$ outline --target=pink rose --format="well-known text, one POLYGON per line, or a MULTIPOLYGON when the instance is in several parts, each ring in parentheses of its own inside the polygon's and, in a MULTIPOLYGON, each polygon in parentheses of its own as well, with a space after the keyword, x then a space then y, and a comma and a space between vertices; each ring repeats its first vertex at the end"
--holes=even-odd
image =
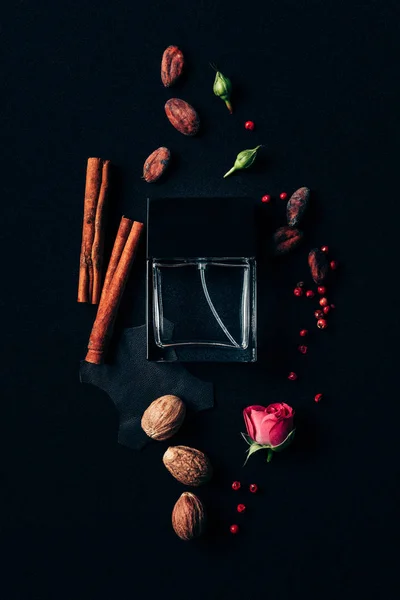
POLYGON ((256 405, 245 408, 243 412, 244 419, 249 437, 258 444, 270 446, 274 447, 282 444, 294 428, 293 422, 295 410, 285 403, 273 403, 266 407, 256 405))

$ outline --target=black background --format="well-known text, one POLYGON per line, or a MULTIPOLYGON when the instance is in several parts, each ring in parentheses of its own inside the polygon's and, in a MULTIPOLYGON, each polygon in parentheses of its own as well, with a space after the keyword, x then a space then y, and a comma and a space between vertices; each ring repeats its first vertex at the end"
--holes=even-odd
MULTIPOLYGON (((394 575, 398 415, 398 157, 398 14, 395 1, 331 2, 275 0, 257 5, 243 2, 98 2, 11 2, 2 15, 1 109, 1 253, 2 270, 1 451, 2 543, 5 549, 3 599, 155 597, 198 598, 288 598, 299 593, 308 597, 392 597, 387 589, 394 575), (265 192, 275 196, 272 205, 258 207, 266 232, 284 221, 284 206, 277 194, 306 185, 314 190, 314 208, 308 223, 308 239, 301 252, 276 265, 262 264, 260 275, 259 331, 263 348, 257 365, 195 365, 190 370, 216 384, 216 408, 189 422, 174 441, 203 448, 216 466, 214 482, 198 491, 212 515, 209 535, 195 543, 184 544, 171 531, 170 512, 183 487, 170 476, 160 461, 166 445, 154 444, 137 453, 116 445, 117 416, 107 395, 78 381, 79 360, 83 357, 95 310, 76 303, 85 168, 88 155, 110 158, 120 171, 109 220, 109 244, 122 214, 143 221, 146 196, 248 196, 257 202, 265 192), (298 436, 294 445, 267 465, 260 451, 243 470, 242 408, 249 404, 265 404, 284 400, 296 408, 298 436), (337 308, 326 332, 316 332, 313 315, 314 302, 292 296, 295 282, 307 278, 306 254, 310 247, 327 243, 341 266, 329 293, 337 308), (203 126, 197 138, 182 137, 165 119, 163 104, 174 94, 197 107, 203 126), (168 44, 179 44, 187 58, 187 76, 174 90, 163 89, 159 75, 161 53, 168 44), (144 158, 159 145, 168 145, 177 159, 165 182, 150 186, 139 179, 144 158), (213 72, 208 63, 213 62, 235 82, 234 115, 212 94, 213 72), (255 170, 223 180, 238 151, 265 144, 255 170), (312 329, 306 358, 296 352, 299 328, 312 329), (227 531, 233 520, 241 524, 241 534, 233 538, 227 531), (233 478, 243 481, 243 491, 235 494, 229 487, 233 478), (234 512, 239 499, 248 505, 247 513, 239 517, 234 512), (261 488, 253 497, 244 488, 254 480, 261 488), (243 122, 253 118, 257 131, 244 131, 243 122), (300 375, 296 384, 285 379, 292 368, 300 375), (312 402, 315 392, 326 394, 319 406, 312 402)), ((128 286, 118 327, 144 322, 144 250, 141 251, 128 286)))

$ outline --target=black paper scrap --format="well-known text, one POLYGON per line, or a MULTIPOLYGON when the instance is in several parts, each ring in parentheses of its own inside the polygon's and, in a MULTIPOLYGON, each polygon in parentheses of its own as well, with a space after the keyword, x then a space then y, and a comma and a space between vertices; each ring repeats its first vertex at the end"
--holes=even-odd
MULTIPOLYGON (((141 449, 150 439, 141 428, 141 418, 144 411, 156 398, 168 394, 177 395, 185 402, 189 410, 196 411, 205 410, 214 407, 214 391, 212 383, 203 381, 190 374, 182 364, 176 363, 160 363, 148 361, 146 357, 146 325, 128 328, 123 331, 117 347, 113 364, 95 365, 82 360, 80 367, 80 382, 94 384, 108 394, 114 403, 119 413, 119 422, 118 443, 133 449, 141 449)), ((173 324, 167 323, 172 332, 173 324)))

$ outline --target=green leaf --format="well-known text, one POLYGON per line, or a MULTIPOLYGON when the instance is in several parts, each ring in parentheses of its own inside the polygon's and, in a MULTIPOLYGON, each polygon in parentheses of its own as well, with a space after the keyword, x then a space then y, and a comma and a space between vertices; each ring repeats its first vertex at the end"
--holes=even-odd
POLYGON ((282 443, 276 446, 271 446, 271 449, 275 452, 279 452, 285 449, 293 440, 295 433, 295 429, 293 429, 282 443))
POLYGON ((250 446, 247 452, 247 456, 244 464, 245 466, 250 456, 256 452, 262 449, 263 449, 267 448, 264 446, 253 442, 250 446))
POLYGON ((241 434, 244 440, 250 445, 252 445, 254 442, 254 440, 248 435, 241 432, 241 434))

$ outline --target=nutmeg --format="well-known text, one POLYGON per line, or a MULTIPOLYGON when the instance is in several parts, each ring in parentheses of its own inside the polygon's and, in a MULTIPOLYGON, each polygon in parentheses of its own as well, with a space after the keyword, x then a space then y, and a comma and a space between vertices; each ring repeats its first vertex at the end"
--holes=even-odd
POLYGON ((141 423, 142 428, 149 437, 158 441, 162 441, 171 437, 178 431, 182 424, 186 413, 186 407, 184 403, 179 397, 172 395, 166 395, 157 399, 151 403, 142 416, 141 423))
POLYGON ((177 501, 173 509, 172 516, 172 525, 175 532, 181 539, 187 541, 199 536, 203 532, 206 518, 203 504, 197 496, 189 492, 184 492, 177 501))
POLYGON ((180 445, 168 448, 163 457, 163 463, 168 470, 177 480, 186 485, 196 487, 206 482, 211 478, 213 469, 207 456, 202 452, 194 448, 180 445))

